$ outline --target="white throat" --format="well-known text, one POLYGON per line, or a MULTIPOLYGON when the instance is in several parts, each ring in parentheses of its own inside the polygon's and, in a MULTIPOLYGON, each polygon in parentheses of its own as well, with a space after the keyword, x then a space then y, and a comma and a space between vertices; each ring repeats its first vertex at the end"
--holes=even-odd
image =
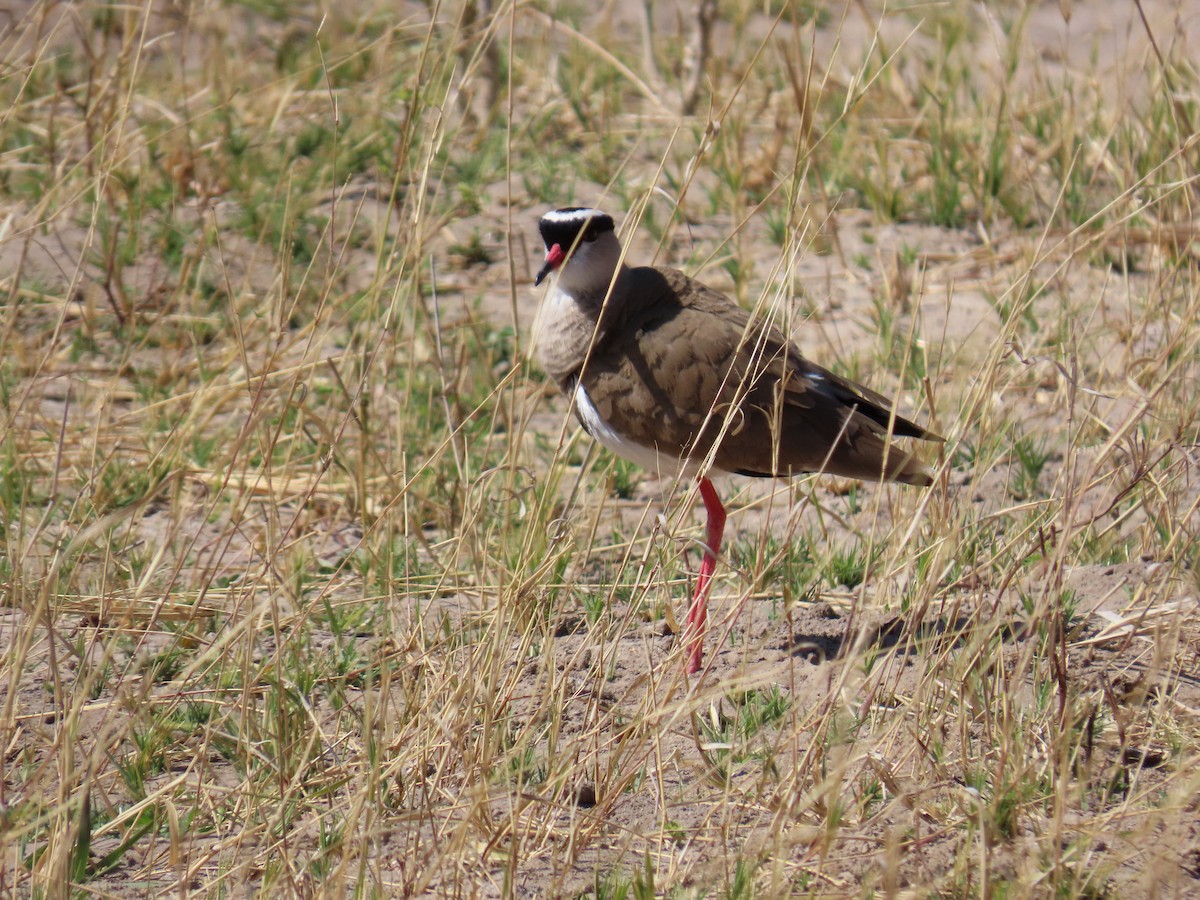
POLYGON ((615 235, 610 232, 602 235, 592 242, 580 243, 558 272, 555 289, 581 302, 593 301, 598 297, 602 300, 612 284, 621 256, 621 246, 615 235))

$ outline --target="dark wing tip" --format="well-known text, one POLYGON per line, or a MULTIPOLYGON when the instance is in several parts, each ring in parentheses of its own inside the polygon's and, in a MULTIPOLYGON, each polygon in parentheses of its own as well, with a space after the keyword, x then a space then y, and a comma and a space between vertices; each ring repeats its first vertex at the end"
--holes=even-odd
MULTIPOLYGON (((919 425, 903 417, 896 415, 892 433, 897 436, 910 437, 933 442, 945 443, 946 439, 942 436, 919 425)), ((889 420, 885 419, 881 424, 886 428, 889 420)))

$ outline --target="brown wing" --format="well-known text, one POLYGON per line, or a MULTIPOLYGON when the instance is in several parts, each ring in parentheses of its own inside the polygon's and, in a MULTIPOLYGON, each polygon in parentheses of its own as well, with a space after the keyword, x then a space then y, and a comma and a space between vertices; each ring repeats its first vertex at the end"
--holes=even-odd
MULTIPOLYGON (((714 463, 717 469, 764 477, 818 471, 867 479, 887 478, 911 483, 928 484, 928 476, 910 454, 886 444, 885 437, 892 415, 886 399, 808 362, 776 329, 753 326, 747 313, 727 298, 672 269, 633 269, 629 297, 638 299, 622 310, 622 322, 595 352, 581 379, 603 420, 628 439, 674 456, 705 459, 716 444, 714 463)), ((891 425, 893 435, 937 438, 908 419, 895 417, 891 425)))

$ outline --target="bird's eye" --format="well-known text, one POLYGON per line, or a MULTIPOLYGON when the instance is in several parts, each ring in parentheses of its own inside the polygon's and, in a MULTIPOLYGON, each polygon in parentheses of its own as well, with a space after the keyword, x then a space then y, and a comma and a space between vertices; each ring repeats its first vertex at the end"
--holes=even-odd
POLYGON ((597 238, 598 234, 592 231, 587 231, 582 235, 581 240, 585 242, 594 242, 597 238))

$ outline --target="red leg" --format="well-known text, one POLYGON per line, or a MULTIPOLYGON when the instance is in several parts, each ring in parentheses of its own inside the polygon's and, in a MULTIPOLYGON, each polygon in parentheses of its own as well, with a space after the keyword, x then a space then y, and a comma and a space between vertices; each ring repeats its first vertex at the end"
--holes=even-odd
POLYGON ((699 484, 707 515, 706 547, 699 573, 695 592, 685 623, 685 638, 688 649, 686 668, 687 674, 695 674, 701 667, 707 616, 707 599, 716 564, 716 556, 720 550, 726 518, 726 512, 714 487, 708 477, 701 477, 699 484))

